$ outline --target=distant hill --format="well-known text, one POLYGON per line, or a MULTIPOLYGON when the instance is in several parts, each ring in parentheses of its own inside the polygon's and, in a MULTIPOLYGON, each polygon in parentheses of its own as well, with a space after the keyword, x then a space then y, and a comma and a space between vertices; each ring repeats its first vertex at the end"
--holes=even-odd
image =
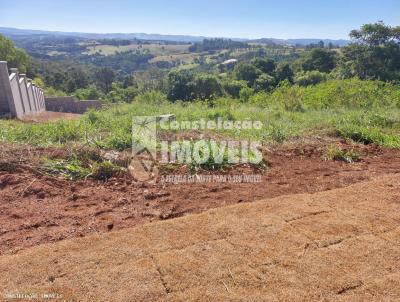
MULTIPOLYGON (((37 35, 40 36, 59 36, 76 37, 90 39, 129 39, 152 40, 162 41, 189 42, 199 42, 208 37, 201 36, 181 35, 145 34, 147 33, 93 33, 71 32, 49 31, 40 30, 22 29, 4 27, 0 27, 0 33, 11 38, 16 37, 37 35)), ((307 45, 313 43, 317 43, 322 40, 326 44, 333 43, 331 44, 342 46, 346 45, 350 42, 349 40, 317 39, 278 39, 270 38, 254 39, 232 38, 232 40, 237 41, 258 43, 267 44, 277 44, 282 45, 286 44, 295 45, 307 45)))
POLYGON ((320 42, 321 41, 323 41, 326 46, 330 43, 331 43, 336 46, 340 46, 340 47, 348 45, 350 42, 350 40, 338 39, 339 40, 331 39, 281 39, 267 38, 264 38, 260 39, 249 40, 246 42, 253 43, 267 44, 269 45, 273 44, 282 45, 299 45, 303 46, 311 44, 316 44, 320 42))
POLYGON ((11 38, 15 37, 36 35, 40 36, 44 36, 48 35, 53 36, 61 36, 76 37, 90 39, 131 39, 150 40, 165 41, 188 42, 200 42, 207 37, 197 36, 175 35, 149 34, 143 33, 93 33, 71 32, 49 31, 37 30, 23 29, 0 27, 0 33, 11 38))

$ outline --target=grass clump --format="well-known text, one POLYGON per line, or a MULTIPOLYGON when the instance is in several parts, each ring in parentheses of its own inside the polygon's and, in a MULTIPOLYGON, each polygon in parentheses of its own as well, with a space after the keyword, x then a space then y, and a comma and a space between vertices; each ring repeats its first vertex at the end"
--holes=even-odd
POLYGON ((358 161, 359 161, 360 157, 361 156, 359 152, 353 149, 348 150, 344 149, 339 146, 335 145, 332 145, 327 148, 324 155, 324 159, 327 160, 342 161, 348 163, 352 163, 358 161))
POLYGON ((123 171, 123 169, 110 161, 102 159, 96 152, 92 152, 84 151, 73 154, 64 159, 57 159, 43 158, 41 169, 48 174, 61 176, 70 180, 80 180, 89 178, 105 181, 123 171))
POLYGON ((49 159, 47 158, 43 159, 42 168, 45 172, 54 175, 58 175, 70 180, 78 180, 87 178, 91 173, 90 168, 83 164, 83 162, 74 156, 67 159, 49 159))
POLYGON ((106 181, 108 179, 118 174, 122 171, 121 167, 118 166, 110 161, 105 161, 98 163, 94 163, 91 167, 91 172, 90 176, 95 179, 106 181))
POLYGON ((395 133, 386 133, 382 131, 382 129, 376 127, 372 128, 365 127, 354 125, 349 125, 346 127, 340 128, 339 131, 340 136, 344 138, 348 138, 354 141, 367 145, 371 144, 375 144, 383 147, 400 148, 400 136, 395 133))

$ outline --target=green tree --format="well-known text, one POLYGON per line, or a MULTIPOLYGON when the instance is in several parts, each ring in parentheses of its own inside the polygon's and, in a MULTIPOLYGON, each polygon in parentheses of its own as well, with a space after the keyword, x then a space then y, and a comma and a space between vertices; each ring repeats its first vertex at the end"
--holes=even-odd
POLYGON ((264 90, 266 91, 270 91, 275 87, 276 83, 276 82, 275 78, 267 74, 263 74, 258 78, 257 78, 254 84, 254 88, 256 91, 260 91, 264 90))
POLYGON ((173 101, 180 100, 187 101, 192 98, 193 86, 193 75, 190 71, 184 70, 179 71, 173 71, 168 74, 168 93, 167 95, 168 99, 173 101))
POLYGON ((321 48, 315 48, 305 54, 304 58, 300 59, 302 62, 301 66, 304 71, 309 71, 316 70, 322 72, 326 72, 326 73, 331 71, 335 68, 336 64, 336 52, 327 49, 321 48))
POLYGON ((304 86, 315 85, 319 83, 327 80, 327 74, 325 73, 320 72, 316 70, 312 70, 314 71, 309 71, 297 73, 295 77, 294 82, 300 86, 304 86))
POLYGON ((256 58, 252 60, 252 64, 255 66, 264 73, 270 74, 274 74, 273 73, 276 67, 276 65, 275 61, 271 59, 256 58))
POLYGON ((131 86, 124 88, 119 84, 115 83, 112 83, 112 87, 108 94, 106 96, 106 100, 112 103, 116 103, 123 102, 129 103, 133 101, 134 97, 137 96, 137 90, 135 87, 131 86))
POLYGON ((8 61, 8 68, 18 68, 21 73, 27 73, 29 68, 30 58, 24 50, 15 47, 13 42, 9 39, 0 34, 0 61, 8 61))
POLYGON ((241 89, 239 95, 240 101, 243 102, 248 102, 250 99, 254 94, 254 89, 248 87, 244 87, 246 88, 241 89))
POLYGON ((232 80, 226 80, 223 84, 223 88, 225 92, 235 98, 238 98, 240 93, 241 89, 248 87, 246 81, 232 80))
POLYGON ((88 78, 85 72, 80 68, 72 67, 74 68, 69 69, 66 75, 66 79, 65 90, 68 92, 72 92, 78 89, 84 88, 87 87, 88 83, 88 78))
POLYGON ((195 77, 191 86, 192 88, 193 86, 194 97, 197 99, 210 99, 216 96, 220 96, 222 93, 222 87, 217 77, 213 75, 209 74, 200 74, 195 77))
POLYGON ((386 25, 382 22, 371 24, 365 24, 358 30, 351 31, 350 36, 354 42, 343 49, 343 57, 340 63, 339 74, 343 77, 352 77, 356 76, 362 79, 377 79, 387 81, 400 80, 400 26, 394 27, 386 25))
POLYGON ((91 86, 87 88, 82 88, 78 89, 73 93, 78 99, 83 100, 97 100, 103 97, 102 93, 96 88, 97 87, 91 86))
POLYGON ((282 63, 278 65, 275 72, 275 76, 276 82, 277 84, 282 81, 287 80, 291 83, 293 83, 293 78, 294 74, 292 69, 291 68, 288 63, 282 63))
POLYGON ((235 66, 234 71, 235 74, 237 79, 247 81, 247 82, 251 87, 254 83, 254 82, 258 77, 261 73, 261 71, 251 64, 243 63, 241 62, 235 66))
POLYGON ((388 45, 392 43, 399 44, 400 42, 400 26, 393 27, 386 25, 381 21, 370 24, 365 24, 358 30, 352 30, 350 33, 350 37, 359 43, 364 44, 370 46, 379 46, 388 45))
POLYGON ((115 73, 112 68, 105 67, 97 70, 95 74, 96 80, 100 88, 106 93, 110 92, 112 88, 112 83, 114 82, 115 78, 115 73))

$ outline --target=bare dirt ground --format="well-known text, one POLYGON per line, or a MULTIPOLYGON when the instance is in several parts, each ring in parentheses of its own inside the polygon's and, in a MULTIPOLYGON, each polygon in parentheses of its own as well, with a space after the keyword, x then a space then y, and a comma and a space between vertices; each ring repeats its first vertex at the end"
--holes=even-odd
POLYGON ((83 116, 80 114, 57 112, 45 111, 38 114, 23 116, 22 121, 34 123, 52 122, 60 120, 68 120, 77 119, 83 116))
MULTIPOLYGON (((107 182, 102 182, 91 180, 74 182, 46 175, 39 171, 40 158, 44 156, 55 157, 64 155, 65 151, 56 149, 27 148, 12 146, 0 146, 0 239, 0 254, 8 254, 40 244, 59 241, 69 238, 82 237, 92 234, 99 234, 132 227, 155 221, 170 219, 239 203, 245 203, 289 194, 318 192, 344 187, 390 173, 400 173, 400 151, 369 146, 358 146, 363 155, 360 161, 352 164, 336 161, 326 161, 321 158, 328 142, 308 141, 296 142, 275 148, 271 147, 264 152, 270 167, 262 173, 262 183, 228 183, 150 184, 136 182, 128 176, 111 179, 107 182)), ((350 148, 349 144, 343 141, 335 141, 345 148, 350 148)), ((229 173, 242 173, 242 167, 229 173)))
MULTIPOLYGON (((14 255, 3 255, 0 259, 0 291, 5 299, 21 295, 36 295, 40 299, 44 293, 58 295, 58 301, 400 301, 400 174, 393 174, 344 188, 310 194, 293 195, 211 210, 204 213, 140 226, 136 228, 79 238, 31 248, 14 255)), ((378 162, 368 159, 376 171, 383 167, 388 154, 383 154, 378 162)), ((196 190, 185 201, 190 204, 201 192, 196 190)), ((339 178, 335 167, 324 168, 325 173, 335 174, 339 178)), ((347 175, 357 179, 354 168, 347 168, 347 175)), ((296 157, 291 156, 291 165, 295 169, 296 157)), ((318 172, 318 166, 305 166, 318 172)), ((285 159, 284 152, 279 159, 285 159)))

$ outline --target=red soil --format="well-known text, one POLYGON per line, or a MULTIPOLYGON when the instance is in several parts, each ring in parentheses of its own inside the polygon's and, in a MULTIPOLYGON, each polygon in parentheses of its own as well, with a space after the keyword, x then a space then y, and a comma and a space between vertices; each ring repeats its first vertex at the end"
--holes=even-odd
MULTIPOLYGON (((136 182, 128 176, 111 179, 107 182, 90 180, 74 182, 46 175, 38 169, 40 158, 44 156, 62 156, 67 151, 37 148, 25 149, 20 147, 2 146, 0 150, 0 219, 2 223, 0 227, 0 254, 12 253, 24 248, 74 237, 81 237, 91 234, 127 228, 154 221, 173 218, 237 203, 248 202, 290 194, 301 193, 310 193, 338 188, 386 174, 400 173, 400 151, 369 146, 358 146, 363 155, 359 162, 351 164, 338 161, 325 161, 322 157, 326 144, 313 142, 292 144, 270 149, 264 153, 270 167, 262 173, 262 183, 226 183, 152 184, 136 182)), ((229 173, 238 174, 243 172, 243 168, 239 168, 229 173)), ((339 142, 345 147, 349 147, 346 142, 339 142)))

